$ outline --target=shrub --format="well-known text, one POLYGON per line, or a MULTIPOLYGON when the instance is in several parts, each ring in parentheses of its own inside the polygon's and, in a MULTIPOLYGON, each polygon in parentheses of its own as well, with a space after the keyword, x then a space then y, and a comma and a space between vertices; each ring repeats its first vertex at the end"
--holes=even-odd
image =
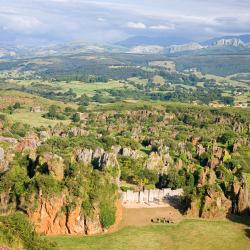
POLYGON ((115 223, 115 214, 116 210, 114 206, 108 202, 102 202, 100 205, 100 215, 101 223, 104 228, 108 228, 115 223))
POLYGON ((55 243, 50 242, 42 238, 34 231, 34 227, 28 220, 25 215, 19 212, 13 214, 8 216, 0 217, 0 228, 1 234, 0 236, 4 242, 5 243, 10 246, 12 246, 16 244, 22 244, 24 249, 31 250, 47 250, 56 249, 56 247, 55 243))

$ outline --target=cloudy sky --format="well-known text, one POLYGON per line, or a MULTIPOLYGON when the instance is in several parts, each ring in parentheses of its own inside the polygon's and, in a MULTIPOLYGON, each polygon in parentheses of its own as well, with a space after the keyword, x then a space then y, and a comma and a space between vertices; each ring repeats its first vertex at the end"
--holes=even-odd
POLYGON ((200 41, 217 36, 226 35, 250 33, 250 0, 115 0, 4 0, 0 0, 0 41, 3 42, 15 41, 20 43, 24 43, 29 41, 46 42, 62 42, 78 40, 85 41, 106 43, 119 41, 134 36, 173 36, 187 38, 194 41, 200 41))

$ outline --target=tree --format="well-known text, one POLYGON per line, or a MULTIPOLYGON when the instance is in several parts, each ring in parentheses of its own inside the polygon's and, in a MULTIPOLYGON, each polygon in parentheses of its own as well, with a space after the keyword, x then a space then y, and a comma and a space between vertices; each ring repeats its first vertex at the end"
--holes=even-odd
POLYGON ((48 116, 51 118, 56 118, 58 110, 57 106, 53 105, 52 104, 49 108, 48 112, 48 116))
POLYGON ((72 121, 76 123, 80 121, 80 117, 79 113, 74 113, 72 117, 72 121))
POLYGON ((13 106, 14 109, 20 109, 21 108, 21 104, 18 102, 16 102, 13 106))

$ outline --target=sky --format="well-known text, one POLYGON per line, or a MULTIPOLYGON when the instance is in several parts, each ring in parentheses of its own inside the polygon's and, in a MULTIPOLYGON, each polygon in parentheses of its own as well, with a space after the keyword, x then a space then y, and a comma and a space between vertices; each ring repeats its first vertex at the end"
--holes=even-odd
POLYGON ((250 0, 122 0, 22 0, 0 0, 0 42, 27 43, 31 42, 44 43, 53 43, 73 41, 82 41, 98 43, 112 43, 123 40, 129 37, 138 36, 171 36, 187 38, 193 41, 203 41, 215 37, 227 35, 236 35, 250 33, 250 0))

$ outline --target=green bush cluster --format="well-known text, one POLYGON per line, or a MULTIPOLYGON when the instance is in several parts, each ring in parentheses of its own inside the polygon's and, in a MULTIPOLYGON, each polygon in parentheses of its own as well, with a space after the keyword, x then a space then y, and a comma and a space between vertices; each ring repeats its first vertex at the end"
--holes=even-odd
POLYGON ((35 232, 34 227, 29 221, 27 217, 23 213, 17 212, 8 216, 0 217, 0 243, 11 247, 15 247, 30 250, 50 250, 57 249, 57 245, 55 243, 51 242, 40 236, 35 232))

